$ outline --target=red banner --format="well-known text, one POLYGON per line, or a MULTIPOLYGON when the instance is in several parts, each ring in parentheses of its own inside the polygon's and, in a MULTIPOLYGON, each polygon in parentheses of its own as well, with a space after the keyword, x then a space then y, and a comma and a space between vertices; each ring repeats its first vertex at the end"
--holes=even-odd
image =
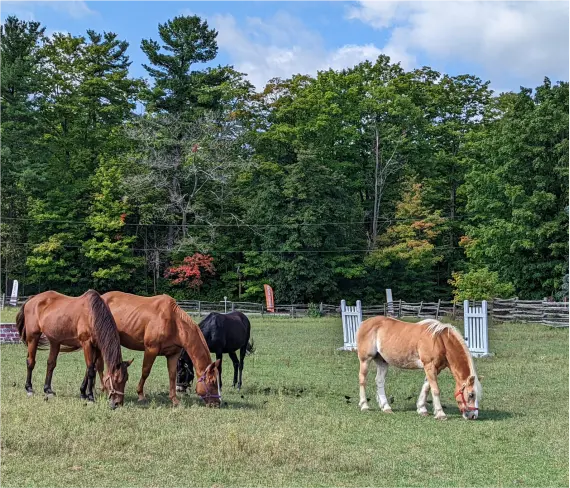
POLYGON ((266 307, 268 312, 273 312, 275 311, 274 306, 274 297, 273 290, 271 286, 267 284, 264 284, 265 295, 266 299, 266 307))

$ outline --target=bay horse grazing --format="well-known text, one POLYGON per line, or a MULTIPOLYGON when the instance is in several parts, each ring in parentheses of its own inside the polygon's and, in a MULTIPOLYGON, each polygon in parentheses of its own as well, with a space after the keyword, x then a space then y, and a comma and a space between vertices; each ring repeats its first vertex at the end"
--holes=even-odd
POLYGON ((50 350, 48 359, 44 390, 46 396, 56 395, 51 387, 52 377, 56 365, 59 352, 68 352, 83 349, 87 368, 87 372, 80 390, 82 399, 94 402, 93 389, 97 360, 106 363, 107 371, 105 375, 101 374, 101 379, 109 394, 109 403, 112 409, 123 404, 125 385, 128 378, 127 368, 133 361, 123 362, 118 331, 110 310, 96 291, 89 290, 79 297, 69 297, 54 291, 47 291, 34 296, 26 301, 17 314, 16 323, 21 340, 26 344, 28 349, 26 390, 29 396, 33 394, 32 375, 38 346, 49 346, 50 350))
MULTIPOLYGON (((222 385, 222 353, 228 354, 233 363, 234 369, 233 386, 240 390, 242 385, 242 376, 245 355, 254 353, 253 341, 250 342, 251 326, 249 320, 246 315, 238 311, 223 313, 212 312, 205 317, 200 324, 200 328, 211 352, 216 353, 216 358, 220 363, 219 369, 220 373, 220 389, 222 385), (240 353, 239 362, 236 353, 238 349, 240 353)), ((177 369, 177 391, 184 391, 193 378, 192 362, 186 353, 182 350, 177 369)))
POLYGON ((196 385, 196 393, 210 406, 220 406, 221 398, 218 380, 220 361, 212 362, 209 349, 199 327, 186 312, 179 308, 174 299, 166 295, 146 297, 115 291, 106 293, 102 297, 110 309, 117 323, 121 344, 130 349, 144 351, 144 358, 142 368, 142 375, 137 388, 139 401, 144 400, 144 384, 158 355, 166 356, 169 378, 169 395, 173 405, 178 405, 179 401, 176 396, 176 366, 182 347, 187 351, 195 364, 199 379, 196 385))
POLYGON ((435 419, 445 420, 446 416, 442 408, 437 375, 448 366, 455 380, 455 397, 463 418, 473 420, 478 418, 478 405, 482 395, 482 389, 475 370, 472 358, 461 334, 451 325, 442 323, 436 320, 424 320, 418 323, 409 323, 387 317, 380 316, 368 319, 362 323, 356 334, 358 356, 360 363, 359 383, 360 387, 360 410, 369 410, 365 390, 368 367, 371 360, 375 361, 377 369, 376 379, 378 404, 384 412, 392 412, 384 390, 385 377, 390 364, 403 369, 424 369, 426 377, 417 402, 417 412, 423 416, 429 415, 426 406, 427 397, 431 387, 435 419))

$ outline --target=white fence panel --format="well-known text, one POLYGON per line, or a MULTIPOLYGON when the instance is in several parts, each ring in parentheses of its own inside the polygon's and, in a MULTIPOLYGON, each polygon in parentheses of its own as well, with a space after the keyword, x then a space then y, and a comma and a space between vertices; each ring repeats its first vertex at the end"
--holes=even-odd
POLYGON ((488 316, 487 301, 482 301, 480 306, 475 305, 471 306, 468 300, 464 300, 464 330, 466 342, 470 352, 475 357, 489 356, 488 337, 488 316))
POLYGON ((360 299, 356 302, 356 306, 347 306, 345 300, 341 300, 341 310, 343 329, 344 344, 342 349, 347 350, 352 350, 356 348, 356 333, 362 322, 362 307, 360 299))

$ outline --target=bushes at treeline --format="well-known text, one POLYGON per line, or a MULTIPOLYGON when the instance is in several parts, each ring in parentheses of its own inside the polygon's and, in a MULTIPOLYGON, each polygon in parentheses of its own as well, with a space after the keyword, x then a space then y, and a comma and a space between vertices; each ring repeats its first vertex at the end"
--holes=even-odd
POLYGON ((112 33, 46 34, 42 25, 9 17, 2 26, 2 280, 18 278, 26 295, 50 288, 75 295, 90 287, 150 294, 165 292, 180 298, 263 300, 263 283, 272 284, 278 303, 334 302, 341 298, 379 301, 389 286, 396 297, 408 300, 429 300, 452 295, 474 298, 508 294, 530 299, 566 293, 568 280, 568 82, 545 82, 534 91, 524 88, 518 93, 494 94, 487 83, 472 75, 448 76, 426 67, 407 72, 385 56, 344 70, 272 80, 259 92, 232 66, 203 67, 217 56, 216 32, 197 16, 181 16, 159 26, 158 38, 142 40, 147 79, 133 79, 129 74, 129 45, 112 33))

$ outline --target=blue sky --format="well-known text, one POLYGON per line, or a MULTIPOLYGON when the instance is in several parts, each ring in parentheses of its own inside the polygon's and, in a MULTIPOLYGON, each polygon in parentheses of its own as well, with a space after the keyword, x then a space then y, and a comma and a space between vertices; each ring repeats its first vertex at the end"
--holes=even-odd
POLYGON ((568 42, 568 2, 482 2, 474 1, 418 2, 379 1, 331 2, 187 2, 127 1, 2 2, 2 20, 12 13, 23 19, 41 21, 49 32, 64 31, 75 35, 82 34, 89 28, 99 31, 112 31, 130 43, 131 72, 136 76, 146 76, 141 64, 146 60, 140 49, 141 38, 158 39, 157 25, 180 14, 198 14, 219 31, 219 54, 215 64, 231 64, 248 75, 257 88, 262 88, 267 80, 275 76, 286 77, 298 72, 314 74, 320 69, 348 67, 366 59, 373 60, 383 52, 408 69, 428 65, 441 72, 452 74, 469 73, 491 81, 495 90, 518 90, 520 86, 536 87, 547 75, 553 80, 568 80, 569 63, 568 42))

